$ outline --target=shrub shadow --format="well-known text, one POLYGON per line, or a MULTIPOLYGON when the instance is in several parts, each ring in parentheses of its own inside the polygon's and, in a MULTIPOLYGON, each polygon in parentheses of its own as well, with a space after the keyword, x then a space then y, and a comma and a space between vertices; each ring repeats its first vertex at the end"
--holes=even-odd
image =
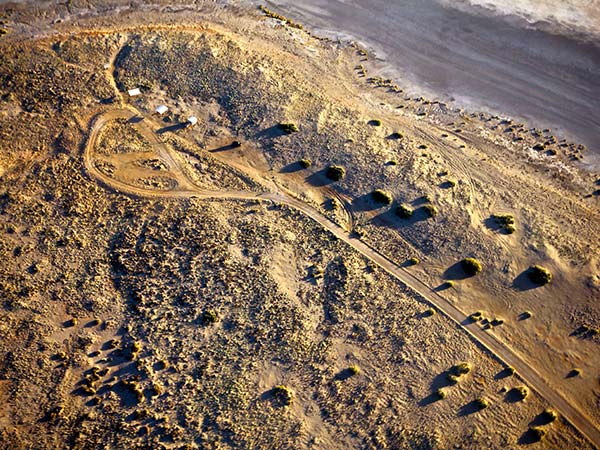
POLYGON ((305 178, 305 181, 314 187, 321 187, 329 185, 333 183, 334 181, 330 179, 326 176, 327 169, 322 169, 318 171, 311 174, 305 178))
POLYGON ((462 266, 462 261, 459 261, 448 268, 443 274, 443 278, 450 280, 462 280, 473 277, 471 275, 467 274, 464 270, 462 266))
POLYGON ((421 208, 414 210, 412 216, 409 218, 401 218, 396 213, 397 205, 394 205, 376 216, 372 220, 372 224, 386 226, 392 228, 400 228, 411 227, 417 223, 426 221, 430 218, 425 209, 421 208))
POLYGON ((480 411, 482 409, 481 408, 476 400, 474 400, 462 406, 458 412, 458 416, 463 417, 463 416, 467 416, 480 411))
POLYGON ((300 162, 296 161, 296 162, 291 163, 283 167, 278 171, 281 173, 294 173, 305 169, 301 166, 300 162))
POLYGON ((341 370, 337 375, 336 373, 335 380, 341 381, 344 381, 350 378, 354 375, 350 369, 348 368, 341 370))
POLYGON ((355 198, 352 202, 352 210, 355 212, 361 212, 372 211, 380 208, 389 206, 384 203, 376 202, 370 192, 359 197, 355 198))
POLYGON ((517 276, 513 281, 512 285, 513 289, 520 291, 526 291, 541 287, 531 281, 529 277, 530 269, 527 269, 517 276))
POLYGON ((231 143, 208 151, 211 153, 214 153, 232 150, 241 147, 241 145, 238 141, 234 141, 231 143))
POLYGON ((523 433, 520 437, 518 441, 519 446, 520 445, 528 445, 536 443, 540 441, 540 439, 536 434, 535 432, 530 429, 529 429, 523 433))
POLYGON ((505 394, 504 399, 507 403, 517 403, 523 401, 523 398, 521 394, 516 388, 512 388, 505 394))
POLYGON ((284 131, 277 125, 275 125, 261 131, 257 133, 254 137, 258 139, 272 139, 283 136, 289 134, 284 131))
POLYGON ((494 380, 499 380, 507 378, 514 374, 512 372, 509 368, 504 368, 494 376, 494 380))

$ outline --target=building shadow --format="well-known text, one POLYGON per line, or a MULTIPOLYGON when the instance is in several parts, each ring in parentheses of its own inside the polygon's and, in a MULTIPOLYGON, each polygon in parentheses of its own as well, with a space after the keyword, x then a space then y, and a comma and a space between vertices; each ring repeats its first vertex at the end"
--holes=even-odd
POLYGON ((164 127, 161 128, 156 131, 157 134, 163 134, 169 132, 175 132, 182 129, 186 128, 187 124, 185 123, 176 123, 178 124, 171 125, 164 127))

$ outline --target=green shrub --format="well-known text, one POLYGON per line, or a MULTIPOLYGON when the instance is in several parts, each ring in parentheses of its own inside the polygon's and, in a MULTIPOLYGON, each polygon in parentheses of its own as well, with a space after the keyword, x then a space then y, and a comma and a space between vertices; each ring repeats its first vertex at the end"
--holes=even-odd
POLYGON ((492 215, 491 218, 495 220, 498 225, 508 234, 512 234, 516 231, 515 224, 515 220, 513 216, 508 214, 500 214, 496 215, 492 215))
POLYGON ((466 258, 461 261, 461 265, 464 271, 467 275, 474 276, 482 271, 482 265, 477 259, 473 258, 466 258))
POLYGON ((371 192, 371 196, 375 202, 380 203, 382 203, 388 205, 392 203, 393 199, 392 195, 389 193, 385 191, 380 189, 377 189, 371 192))
POLYGON ((296 124, 292 123, 281 123, 277 125, 281 130, 288 134, 299 131, 299 130, 296 124))
POLYGON ((283 385, 278 385, 273 388, 272 392, 274 397, 279 401, 281 405, 288 406, 292 404, 293 400, 293 394, 291 390, 287 387, 283 385))
POLYGON ((403 135, 402 134, 398 132, 394 132, 388 137, 391 139, 402 139, 403 137, 403 135))
POLYGON ((216 323, 218 318, 216 312, 212 310, 207 310, 202 313, 201 319, 201 323, 205 325, 216 323))
POLYGON ((312 165, 312 161, 309 159, 301 159, 299 162, 300 166, 304 169, 308 169, 312 165))
POLYGON ((554 410, 550 409, 545 409, 540 415, 542 419, 545 423, 549 423, 553 422, 557 419, 558 415, 557 414, 554 410))
POLYGON ((525 386, 519 386, 512 389, 513 394, 519 399, 521 400, 525 400, 529 394, 529 389, 525 386))
POLYGON ((528 431, 528 433, 531 437, 532 440, 538 442, 542 440, 545 436, 547 431, 540 427, 530 427, 528 431))
POLYGON ((382 124, 381 120, 377 119, 374 119, 369 121, 369 124, 373 126, 377 126, 377 127, 382 125, 382 124))
POLYGON ((469 316, 470 319, 474 321, 478 321, 482 319, 483 317, 483 312, 481 311, 476 311, 469 316))
POLYGON ((339 166, 332 165, 327 168, 326 173, 327 178, 334 181, 338 181, 342 180, 345 176, 345 170, 343 167, 339 166))
POLYGON ((447 395, 446 392, 441 389, 437 389, 435 393, 436 398, 440 400, 446 398, 447 395))
POLYGON ((467 362, 463 362, 454 366, 450 369, 450 373, 455 376, 458 377, 464 374, 468 374, 471 370, 471 365, 467 362))
POLYGON ((483 398, 479 398, 475 400, 475 403, 479 410, 485 409, 489 406, 489 402, 487 399, 483 398))
POLYGON ((434 316, 436 313, 436 312, 433 308, 429 308, 429 309, 425 311, 424 315, 428 317, 434 316))
POLYGON ((358 366, 354 365, 347 368, 348 372, 349 373, 354 376, 359 374, 360 373, 360 369, 358 366))
POLYGON ((410 258, 408 262, 412 265, 416 265, 419 264, 420 261, 419 260, 417 257, 413 257, 411 258, 410 258))
POLYGON ((551 272, 547 269, 539 265, 535 265, 530 267, 527 273, 529 279, 534 283, 540 286, 546 285, 551 282, 552 278, 551 272))
POLYGON ((568 373, 567 377, 572 378, 572 377, 576 377, 580 375, 581 375, 582 370, 578 368, 574 368, 568 373))
POLYGON ((406 205, 402 204, 396 210, 396 215, 403 219, 409 219, 413 214, 413 209, 406 205))

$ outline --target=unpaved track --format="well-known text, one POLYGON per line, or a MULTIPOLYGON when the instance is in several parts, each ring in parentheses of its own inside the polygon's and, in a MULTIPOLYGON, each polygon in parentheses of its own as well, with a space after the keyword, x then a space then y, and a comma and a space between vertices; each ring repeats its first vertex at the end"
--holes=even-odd
POLYGON ((108 121, 118 118, 130 118, 138 113, 133 107, 127 107, 100 115, 93 121, 85 147, 83 156, 85 167, 91 176, 107 187, 136 197, 165 198, 190 198, 248 200, 264 200, 284 204, 301 212, 312 219, 367 258, 379 266, 438 309, 462 328, 479 344, 499 360, 515 368, 519 376, 533 389, 544 398, 567 420, 574 426, 598 448, 600 448, 600 431, 591 419, 570 403, 562 394, 551 387, 541 374, 532 367, 514 350, 509 347, 488 331, 483 330, 475 323, 469 324, 465 322, 465 313, 456 308, 453 304, 419 279, 408 270, 399 266, 337 224, 328 219, 311 206, 272 185, 273 191, 258 193, 239 191, 215 191, 198 188, 186 175, 186 171, 179 166, 184 163, 169 147, 163 144, 156 138, 152 141, 159 154, 171 164, 170 171, 178 173, 186 179, 185 188, 161 191, 144 189, 118 181, 100 172, 93 164, 93 151, 99 132, 108 121))

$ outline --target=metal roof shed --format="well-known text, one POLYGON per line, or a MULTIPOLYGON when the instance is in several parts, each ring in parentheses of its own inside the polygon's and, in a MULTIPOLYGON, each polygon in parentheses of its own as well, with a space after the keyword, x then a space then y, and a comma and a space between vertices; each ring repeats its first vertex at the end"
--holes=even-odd
POLYGON ((130 97, 133 97, 141 95, 141 92, 139 88, 136 88, 128 90, 128 93, 130 97))
POLYGON ((163 115, 164 114, 168 111, 168 107, 164 105, 160 105, 155 109, 155 113, 159 115, 163 115))

